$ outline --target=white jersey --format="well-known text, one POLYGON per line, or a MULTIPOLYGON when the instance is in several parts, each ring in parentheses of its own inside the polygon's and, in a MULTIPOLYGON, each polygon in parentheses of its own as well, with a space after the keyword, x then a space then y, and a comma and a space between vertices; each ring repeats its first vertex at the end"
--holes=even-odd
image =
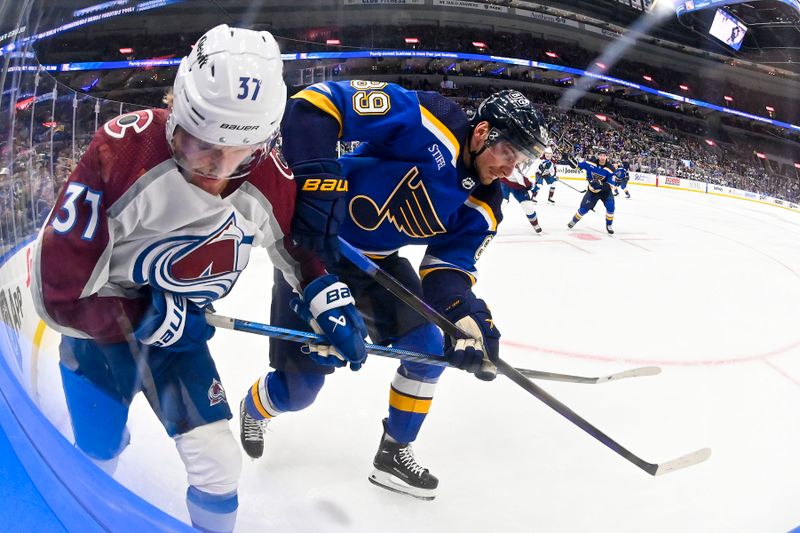
POLYGON ((111 342, 123 340, 130 333, 122 323, 137 324, 149 301, 147 286, 183 295, 202 306, 228 294, 248 262, 252 246, 265 246, 273 262, 296 291, 325 271, 316 257, 294 246, 287 237, 294 208, 295 186, 291 173, 273 152, 245 178, 230 181, 222 196, 214 196, 189 183, 172 159, 165 137, 166 110, 146 110, 118 117, 101 128, 60 194, 55 207, 39 236, 33 271, 33 292, 36 309, 49 326, 66 335, 111 342))

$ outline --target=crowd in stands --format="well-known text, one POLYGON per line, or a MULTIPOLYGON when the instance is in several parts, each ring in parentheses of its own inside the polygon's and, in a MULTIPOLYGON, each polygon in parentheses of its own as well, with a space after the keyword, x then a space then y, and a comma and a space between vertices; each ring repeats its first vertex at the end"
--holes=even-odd
MULTIPOLYGON (((632 162, 632 170, 674 176, 729 186, 800 203, 800 174, 793 168, 783 168, 783 175, 754 156, 753 148, 732 141, 709 143, 696 123, 650 115, 638 110, 615 105, 609 100, 600 101, 583 99, 575 109, 564 111, 558 108, 559 93, 532 86, 523 92, 541 108, 553 128, 563 135, 562 149, 580 157, 587 157, 600 147, 609 150, 612 160, 618 162, 625 155, 632 162)), ((83 96, 74 108, 72 95, 65 94, 56 100, 56 115, 52 118, 49 106, 17 109, 13 127, 0 123, 0 253, 5 251, 34 234, 46 218, 58 192, 88 145, 96 126, 117 115, 141 107, 113 102, 102 102, 83 96)), ((397 78, 400 84, 412 89, 438 90, 461 104, 468 113, 473 113, 478 103, 502 85, 463 86, 441 76, 405 76, 397 78)), ((160 106, 164 88, 159 91, 133 92, 136 98, 120 93, 123 100, 139 99, 146 106, 160 106)))
MULTIPOLYGON (((774 118, 792 123, 800 123, 800 97, 788 95, 777 104, 776 97, 729 82, 720 82, 717 70, 706 73, 691 69, 659 67, 625 58, 613 65, 598 66, 597 53, 582 46, 577 42, 552 41, 541 34, 501 32, 488 28, 421 25, 386 25, 382 26, 346 26, 334 28, 272 29, 284 52, 362 49, 397 49, 408 48, 491 54, 500 56, 522 58, 598 72, 658 89, 764 116, 768 105, 774 109, 774 118), (325 45, 326 39, 340 39, 342 47, 332 47, 325 45), (418 44, 405 44, 405 37, 417 37, 418 44), (472 42, 482 42, 488 46, 483 49, 476 49, 472 42), (680 89, 683 84, 688 90, 680 89)), ((41 42, 37 53, 43 63, 63 63, 71 61, 122 60, 118 47, 107 39, 80 38, 41 42)), ((184 33, 165 39, 143 36, 125 38, 126 45, 135 51, 125 57, 131 59, 144 59, 156 57, 179 57, 185 54, 200 34, 184 33)), ((536 70, 520 75, 530 79, 537 78, 536 70)), ((452 75, 475 75, 468 68, 452 75)), ((144 77, 136 83, 147 84, 148 80, 144 77)))

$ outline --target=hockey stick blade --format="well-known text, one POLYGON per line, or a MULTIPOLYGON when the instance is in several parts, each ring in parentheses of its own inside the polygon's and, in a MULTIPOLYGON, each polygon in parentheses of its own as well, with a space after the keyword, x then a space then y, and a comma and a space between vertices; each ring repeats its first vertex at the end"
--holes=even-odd
POLYGON ((648 466, 653 468, 645 469, 654 476, 658 476, 696 465, 709 459, 711 455, 711 448, 704 448, 696 451, 666 462, 658 464, 649 464, 648 466))
POLYGON ((603 376, 595 377, 588 377, 564 374, 546 372, 517 368, 517 370, 527 378, 585 384, 597 384, 606 383, 610 381, 616 381, 627 378, 651 376, 660 374, 661 368, 654 366, 641 367, 603 376))

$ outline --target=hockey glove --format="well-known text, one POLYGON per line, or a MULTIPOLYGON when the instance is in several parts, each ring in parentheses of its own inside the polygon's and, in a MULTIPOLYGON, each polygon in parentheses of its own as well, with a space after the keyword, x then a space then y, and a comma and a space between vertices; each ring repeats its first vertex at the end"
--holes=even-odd
POLYGON ((364 338, 367 334, 367 329, 360 314, 356 309, 349 288, 334 275, 328 274, 316 279, 305 288, 303 299, 293 298, 290 305, 294 311, 309 324, 316 333, 323 335, 330 341, 331 346, 319 345, 309 345, 311 359, 320 365, 340 367, 349 362, 351 370, 358 371, 365 361, 367 353, 364 338))
POLYGON ((215 328, 207 323, 203 309, 181 295, 155 290, 151 290, 151 304, 135 331, 134 335, 141 343, 173 351, 185 351, 202 347, 215 334, 215 328))
POLYGON ((340 227, 346 216, 346 204, 347 180, 341 176, 341 167, 334 159, 320 159, 301 163, 292 167, 298 191, 291 228, 293 241, 298 245, 314 252, 328 265, 334 265, 340 258, 338 236, 340 227))
MULTIPOLYGON (((485 355, 493 364, 499 360, 499 343, 500 333, 494 325, 491 313, 483 300, 475 297, 472 293, 468 292, 464 301, 460 299, 455 302, 444 311, 444 315, 472 337, 468 339, 457 339, 445 336, 445 354, 450 364, 473 373, 480 372, 485 355)), ((491 374, 487 380, 494 379, 495 375, 491 374)))

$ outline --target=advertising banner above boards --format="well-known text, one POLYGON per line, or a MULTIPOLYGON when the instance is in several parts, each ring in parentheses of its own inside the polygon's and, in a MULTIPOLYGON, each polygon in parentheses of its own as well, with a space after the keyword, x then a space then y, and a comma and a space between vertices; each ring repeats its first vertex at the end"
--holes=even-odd
POLYGON ((344 0, 344 5, 420 5, 425 3, 425 0, 344 0))
POLYGON ((509 7, 479 2, 475 2, 464 0, 433 0, 433 5, 436 6, 455 7, 500 13, 509 13, 509 7))

